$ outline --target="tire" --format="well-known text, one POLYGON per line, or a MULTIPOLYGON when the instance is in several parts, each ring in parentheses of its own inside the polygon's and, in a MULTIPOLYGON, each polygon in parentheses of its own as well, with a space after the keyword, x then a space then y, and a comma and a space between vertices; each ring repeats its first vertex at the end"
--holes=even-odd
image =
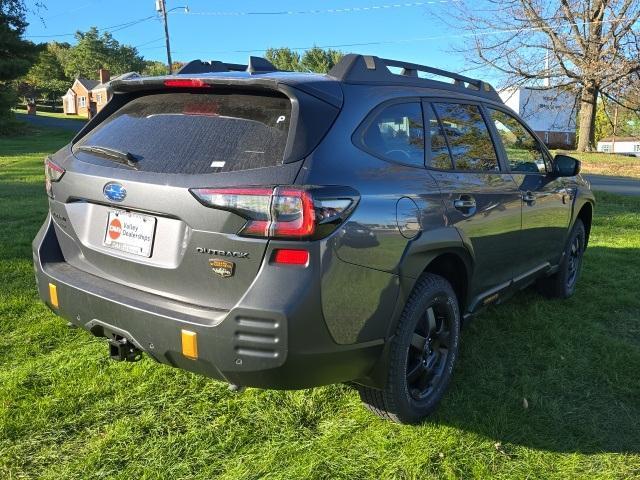
POLYGON ((427 273, 420 277, 405 306, 395 333, 390 342, 389 363, 386 384, 382 390, 364 386, 357 386, 361 399, 366 406, 380 417, 400 423, 414 424, 420 422, 436 409, 449 384, 458 353, 460 338, 460 314, 456 294, 448 281, 438 275, 427 273))
POLYGON ((585 250, 586 240, 586 235, 584 225, 580 219, 577 218, 569 236, 562 260, 560 264, 559 271, 553 275, 539 280, 537 284, 538 290, 546 297, 551 298, 566 299, 573 295, 581 272, 583 256, 585 250))

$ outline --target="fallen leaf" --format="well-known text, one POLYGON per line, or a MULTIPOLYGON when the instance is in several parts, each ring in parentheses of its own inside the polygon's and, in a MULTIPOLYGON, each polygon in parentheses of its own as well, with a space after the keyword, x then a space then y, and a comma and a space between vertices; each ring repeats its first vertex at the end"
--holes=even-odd
POLYGON ((524 409, 528 409, 529 406, 528 401, 526 398, 523 398, 523 407, 524 409))

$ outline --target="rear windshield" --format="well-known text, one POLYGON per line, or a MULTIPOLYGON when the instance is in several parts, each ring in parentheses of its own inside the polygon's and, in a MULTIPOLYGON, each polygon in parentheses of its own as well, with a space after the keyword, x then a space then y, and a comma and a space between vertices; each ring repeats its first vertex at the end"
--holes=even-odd
POLYGON ((82 160, 130 169, 126 164, 108 156, 80 151, 79 146, 91 146, 107 148, 130 153, 138 170, 142 171, 166 173, 189 173, 196 174, 243 170, 281 165, 287 140, 291 108, 290 99, 277 94, 261 95, 238 93, 163 93, 144 96, 127 103, 79 141, 74 148, 75 155, 82 160))

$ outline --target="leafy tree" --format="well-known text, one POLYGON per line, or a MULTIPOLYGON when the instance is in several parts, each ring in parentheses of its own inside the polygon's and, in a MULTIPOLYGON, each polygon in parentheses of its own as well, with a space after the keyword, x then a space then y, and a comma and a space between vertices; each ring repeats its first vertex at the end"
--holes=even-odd
POLYGON ((168 73, 167 65, 162 62, 158 61, 145 61, 145 66, 142 71, 142 75, 147 76, 158 76, 167 75, 168 73))
POLYGON ((606 137, 611 137, 615 134, 617 137, 630 136, 636 136, 640 135, 640 97, 636 94, 629 94, 624 99, 625 106, 617 103, 610 101, 605 97, 598 102, 595 121, 595 137, 596 141, 606 137))
POLYGON ((303 70, 322 73, 327 73, 342 57, 344 53, 330 49, 325 50, 318 47, 313 47, 312 49, 308 50, 304 53, 300 62, 303 70))
POLYGON ((271 62, 274 66, 280 70, 287 71, 300 71, 300 55, 296 52, 286 47, 284 48, 269 48, 265 53, 265 58, 271 62))
POLYGON ((24 78, 17 83, 17 91, 25 97, 38 97, 47 98, 53 105, 66 92, 70 85, 70 80, 65 73, 63 65, 61 61, 69 47, 53 42, 46 45, 46 48, 41 51, 35 63, 30 69, 24 78))
POLYGON ((0 127, 9 121, 11 116, 10 109, 15 100, 15 92, 12 81, 25 74, 34 62, 41 48, 33 43, 21 38, 28 24, 25 19, 25 7, 22 0, 0 0, 0 127))
POLYGON ((131 71, 142 71, 146 65, 136 48, 126 45, 122 45, 108 32, 99 33, 96 27, 92 27, 88 32, 76 32, 77 44, 69 50, 64 67, 66 75, 72 77, 77 75, 89 78, 95 78, 99 69, 104 68, 108 69, 112 75, 119 75, 131 71))
POLYGON ((62 63, 58 54, 59 52, 55 43, 53 42, 46 45, 46 48, 41 51, 36 61, 27 73, 26 78, 30 83, 36 84, 52 80, 69 80, 69 78, 66 74, 62 63))
POLYGON ((280 70, 293 71, 308 71, 322 73, 327 73, 334 65, 340 61, 344 54, 336 50, 330 49, 325 50, 319 47, 314 47, 304 52, 302 56, 289 48, 271 48, 266 51, 265 57, 275 66, 280 70))

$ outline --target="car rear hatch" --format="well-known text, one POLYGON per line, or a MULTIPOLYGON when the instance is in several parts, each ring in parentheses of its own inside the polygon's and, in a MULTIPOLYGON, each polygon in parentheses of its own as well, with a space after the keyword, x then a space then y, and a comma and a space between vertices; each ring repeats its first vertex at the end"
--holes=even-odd
POLYGON ((49 160, 65 171, 61 179, 53 184, 51 211, 62 253, 68 263, 86 272, 127 286, 192 304, 225 310, 237 303, 249 288, 261 267, 268 239, 237 235, 248 220, 236 210, 208 206, 195 197, 194 190, 236 187, 289 185, 294 183, 304 158, 318 143, 337 115, 339 107, 293 86, 261 79, 257 84, 250 79, 179 79, 171 77, 167 80, 121 84, 113 99, 68 146, 49 160))

